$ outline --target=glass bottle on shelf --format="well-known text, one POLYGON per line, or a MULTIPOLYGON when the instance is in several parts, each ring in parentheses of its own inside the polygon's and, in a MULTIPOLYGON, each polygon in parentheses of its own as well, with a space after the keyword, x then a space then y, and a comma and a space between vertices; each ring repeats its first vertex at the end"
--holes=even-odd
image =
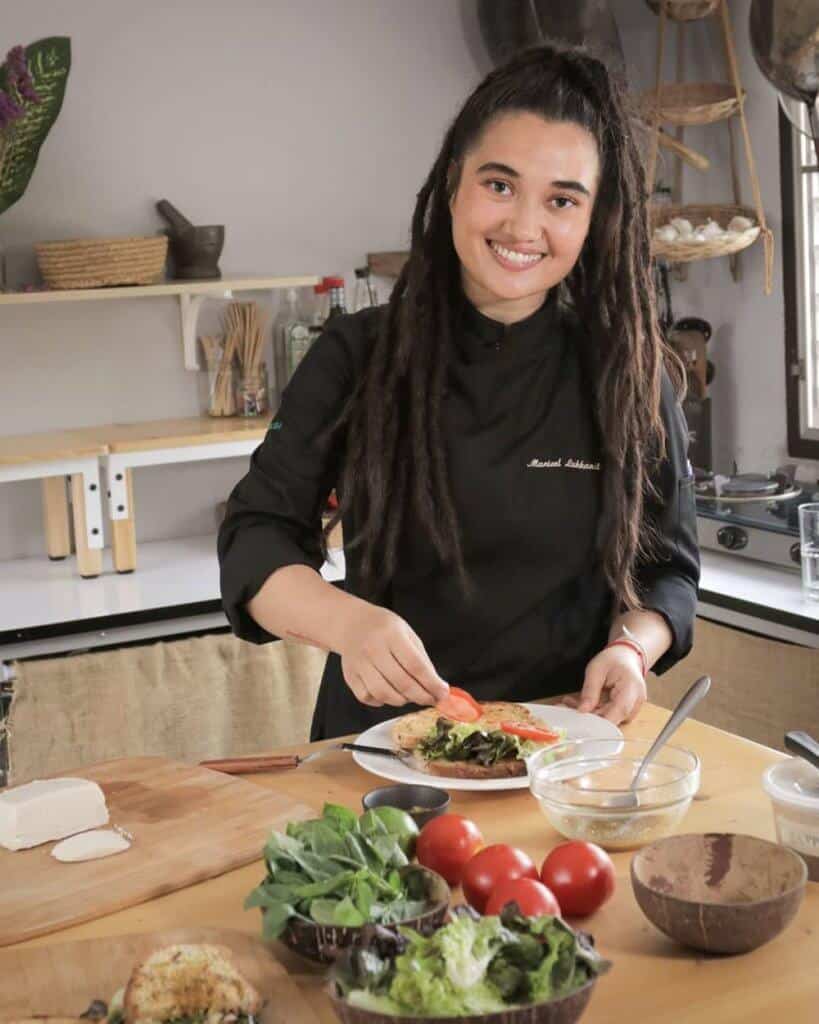
POLYGON ((311 321, 313 325, 323 325, 327 318, 329 310, 329 301, 327 285, 326 284, 327 278, 323 278, 321 282, 314 286, 314 307, 311 321))
POLYGON ((301 308, 298 290, 290 287, 287 291, 284 307, 275 320, 273 345, 274 353, 274 379, 273 384, 274 400, 277 407, 280 402, 283 391, 296 365, 306 349, 309 323, 301 308))
POLYGON ((344 279, 341 277, 329 277, 325 279, 329 294, 329 309, 327 317, 328 321, 338 315, 347 314, 346 299, 344 285, 344 279))
POLYGON ((378 305, 377 297, 374 284, 372 280, 369 265, 354 269, 356 280, 353 307, 353 311, 357 312, 363 309, 378 305))

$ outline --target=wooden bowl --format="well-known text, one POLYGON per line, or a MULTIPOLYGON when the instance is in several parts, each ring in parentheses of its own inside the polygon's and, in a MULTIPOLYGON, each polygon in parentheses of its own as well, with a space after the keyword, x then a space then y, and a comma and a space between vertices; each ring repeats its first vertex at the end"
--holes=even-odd
POLYGON ((671 836, 646 847, 633 857, 631 864, 631 880, 637 902, 650 921, 667 935, 683 945, 713 953, 742 953, 757 948, 775 937, 792 921, 804 896, 807 874, 806 866, 800 857, 785 847, 752 836, 729 834, 671 836))
POLYGON ((380 1012, 350 1005, 339 995, 333 982, 329 983, 327 990, 335 1012, 343 1024, 419 1024, 419 1020, 426 1024, 573 1024, 580 1019, 591 997, 597 978, 593 977, 584 986, 565 996, 544 1002, 491 1013, 453 1017, 388 1015, 380 1012))
MULTIPOLYGON (((279 939, 291 949, 311 960, 322 963, 332 963, 341 949, 360 943, 361 927, 333 925, 322 925, 292 917, 279 939)), ((450 892, 448 884, 440 875, 416 864, 412 864, 400 870, 418 872, 426 876, 431 907, 420 916, 407 919, 396 923, 411 927, 424 935, 429 935, 442 925, 449 908, 450 892)))

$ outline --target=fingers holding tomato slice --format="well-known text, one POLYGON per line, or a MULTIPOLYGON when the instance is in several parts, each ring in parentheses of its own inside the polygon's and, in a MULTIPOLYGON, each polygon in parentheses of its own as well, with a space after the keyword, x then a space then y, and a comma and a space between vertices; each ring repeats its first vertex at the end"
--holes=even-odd
POLYGON ((483 712, 480 704, 466 691, 457 687, 450 686, 448 695, 435 705, 437 711, 445 717, 462 722, 475 722, 481 717, 483 712))
POLYGON ((501 730, 507 734, 516 736, 523 739, 541 743, 554 743, 558 741, 562 738, 561 734, 548 729, 516 722, 501 722, 501 730))

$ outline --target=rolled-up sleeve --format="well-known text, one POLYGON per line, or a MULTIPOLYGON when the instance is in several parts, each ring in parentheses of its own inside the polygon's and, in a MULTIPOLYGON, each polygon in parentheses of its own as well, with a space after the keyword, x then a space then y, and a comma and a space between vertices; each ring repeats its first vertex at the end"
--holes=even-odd
MULTIPOLYGON (((217 542, 223 608, 236 635, 257 644, 276 639, 249 616, 246 606, 274 571, 288 565, 305 565, 318 570, 322 565, 321 518, 329 493, 337 482, 340 447, 337 439, 328 442, 325 432, 338 416, 351 390, 354 374, 350 343, 350 325, 339 324, 323 334, 310 348, 285 389, 279 409, 259 447, 251 457, 250 468, 231 493, 217 542)), ((356 317, 345 318, 356 328, 356 317)))
POLYGON ((669 626, 673 637, 671 646, 652 668, 660 675, 689 653, 692 645, 700 570, 700 561, 697 540, 693 474, 687 457, 688 431, 685 418, 669 378, 664 373, 662 385, 661 411, 666 431, 666 455, 658 464, 652 478, 657 494, 646 501, 645 512, 646 523, 654 538, 654 552, 651 558, 643 559, 636 568, 635 575, 643 606, 660 614, 669 626))

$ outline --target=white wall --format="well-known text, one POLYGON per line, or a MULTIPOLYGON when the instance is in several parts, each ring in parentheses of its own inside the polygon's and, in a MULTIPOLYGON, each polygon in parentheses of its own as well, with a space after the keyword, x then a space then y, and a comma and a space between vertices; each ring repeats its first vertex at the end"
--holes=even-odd
MULTIPOLYGON (((288 274, 346 272, 362 262, 365 251, 404 247, 412 204, 451 116, 489 64, 477 33, 472 0, 320 0, 292 2, 177 0, 135 6, 122 0, 65 4, 30 0, 3 10, 3 46, 60 33, 72 36, 74 63, 63 108, 24 199, 0 218, 0 243, 12 252, 14 268, 24 270, 33 240, 96 234, 151 233, 162 225, 152 204, 165 195, 198 222, 227 224, 223 270, 288 274)), ((174 299, 0 308, 0 434, 195 414, 200 411, 201 379, 183 369, 174 299)), ((675 315, 701 315, 712 323, 714 438, 717 468, 725 470, 734 457, 743 469, 770 469, 786 458, 780 192, 776 98, 749 53, 747 26, 750 0, 732 0, 733 20, 764 204, 777 244, 773 295, 764 296, 761 244, 743 255, 743 280, 734 284, 726 259, 694 264, 685 283, 673 282, 675 315)), ((138 536, 141 540, 206 533, 214 529, 214 508, 244 470, 243 460, 141 470, 137 475, 138 536)), ((42 552, 38 485, 30 482, 0 485, 0 560, 42 552)), ((657 20, 641 0, 611 0, 624 41, 632 87, 645 88, 653 82, 657 20)), ((714 159, 708 175, 685 169, 685 197, 707 200, 731 199, 725 126, 689 129, 687 139, 714 159)), ((690 25, 689 76, 725 79, 716 21, 690 25)), ((673 75, 673 45, 666 70, 673 75)))
MULTIPOLYGON (((729 472, 733 458, 745 471, 766 471, 787 460, 785 391, 784 314, 777 94, 760 73, 751 52, 748 31, 750 0, 729 0, 741 78, 747 94, 746 112, 766 216, 775 237, 774 289, 769 297, 763 293, 764 268, 762 243, 758 241, 741 256, 742 280, 734 283, 726 258, 690 264, 687 282, 672 280, 672 300, 675 316, 698 315, 711 322, 714 332, 708 351, 717 371, 711 388, 715 467, 729 472)), ((732 202, 728 133, 725 124, 686 129, 685 141, 711 158, 713 167, 705 174, 685 167, 683 183, 684 199, 689 202, 732 202)), ((632 90, 654 88, 658 19, 641 0, 611 0, 623 40, 632 90)), ((717 18, 687 24, 687 80, 729 81, 717 18)), ((742 172, 742 197, 747 205, 754 205, 744 158, 738 121, 734 130, 742 172)), ((665 77, 672 80, 675 74, 676 26, 667 38, 665 77)), ((675 161, 667 158, 658 175, 671 183, 675 161)))
MULTIPOLYGON (((63 110, 41 152, 39 164, 24 198, 0 218, 0 236, 16 275, 25 271, 32 241, 85 235, 150 234, 164 225, 154 210, 155 199, 167 196, 196 222, 227 224, 222 271, 280 274, 352 272, 367 251, 405 248, 412 204, 451 117, 481 74, 469 4, 451 0, 311 0, 310 4, 275 0, 167 0, 150 3, 30 0, 3 6, 2 47, 59 33, 72 38, 73 62, 63 110)), ((175 299, 160 299, 0 307, 0 435, 105 423, 190 415, 200 412, 200 375, 183 370, 175 299)), ((207 533, 215 528, 214 508, 244 471, 244 459, 140 470, 135 477, 139 540, 207 533)), ((0 560, 42 552, 39 485, 26 482, 0 485, 0 560)))

